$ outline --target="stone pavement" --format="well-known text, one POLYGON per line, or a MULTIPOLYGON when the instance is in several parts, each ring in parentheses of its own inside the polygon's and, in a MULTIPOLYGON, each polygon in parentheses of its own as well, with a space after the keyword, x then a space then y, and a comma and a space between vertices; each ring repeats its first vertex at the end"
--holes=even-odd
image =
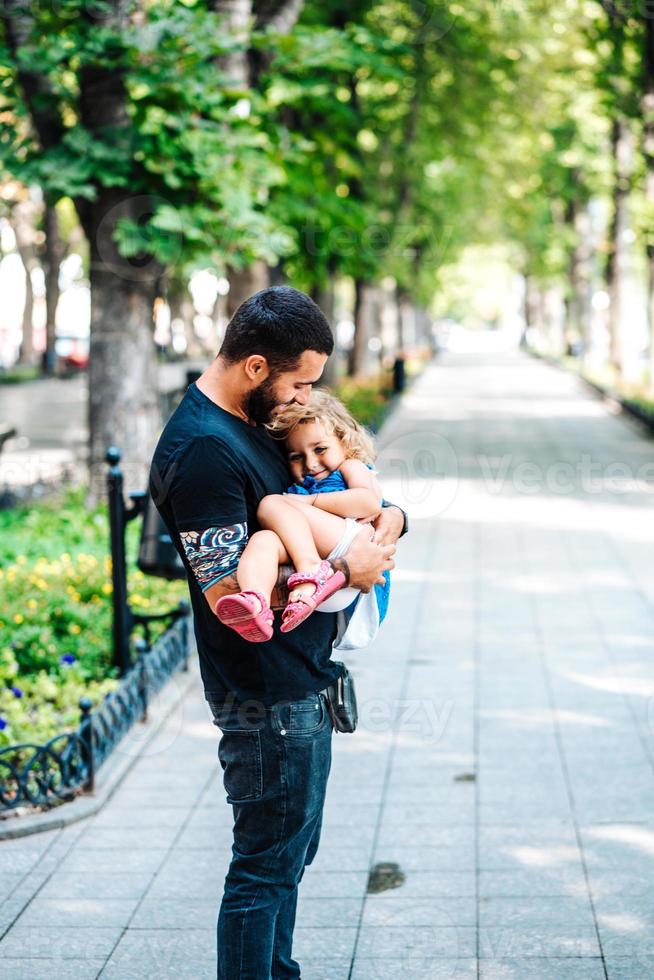
MULTIPOLYGON (((337 735, 321 850, 301 886, 295 953, 303 964, 303 980, 501 980, 647 980, 654 976, 654 683, 651 666, 654 630, 654 446, 632 422, 615 416, 568 375, 516 352, 445 354, 415 385, 383 431, 380 469, 386 496, 405 503, 412 515, 411 533, 400 545, 389 618, 373 647, 348 657, 359 686, 361 728, 354 736, 337 735), (368 871, 378 863, 395 864, 392 889, 367 894, 368 871)), ((0 970, 3 980, 144 980, 210 980, 214 973, 214 923, 229 852, 230 827, 216 757, 218 736, 197 684, 100 814, 64 830, 0 844, 2 888, 0 970)))
MULTIPOLYGON (((58 483, 65 477, 78 482, 86 477, 79 461, 86 458, 88 436, 87 413, 88 384, 86 374, 66 379, 46 378, 14 384, 0 384, 0 424, 10 425, 17 430, 18 438, 11 440, 0 455, 0 488, 16 489, 38 483, 58 483)), ((158 384, 160 392, 176 391, 184 386, 187 371, 194 369, 202 370, 210 360, 208 355, 206 362, 190 360, 158 364, 158 384)))

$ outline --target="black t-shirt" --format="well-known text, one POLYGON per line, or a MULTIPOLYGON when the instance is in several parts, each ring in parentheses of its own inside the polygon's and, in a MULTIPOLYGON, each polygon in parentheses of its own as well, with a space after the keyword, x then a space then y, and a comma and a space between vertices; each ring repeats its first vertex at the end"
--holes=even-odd
POLYGON ((269 706, 281 700, 295 699, 324 688, 338 677, 340 670, 330 659, 336 632, 336 614, 317 612, 287 635, 279 631, 280 613, 275 615, 275 634, 269 642, 249 643, 217 619, 202 592, 235 569, 249 535, 260 528, 255 514, 260 500, 269 493, 284 493, 291 480, 283 448, 263 427, 255 427, 219 407, 192 384, 164 429, 154 454, 150 477, 150 492, 187 570, 202 677, 206 698, 221 699, 232 693, 240 702, 252 699, 269 706))

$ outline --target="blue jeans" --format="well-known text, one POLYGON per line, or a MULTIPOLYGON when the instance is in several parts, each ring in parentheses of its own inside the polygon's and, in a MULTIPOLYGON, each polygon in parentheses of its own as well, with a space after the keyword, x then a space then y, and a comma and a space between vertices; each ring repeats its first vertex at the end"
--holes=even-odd
POLYGON ((223 732, 217 753, 224 772, 224 785, 234 816, 232 858, 225 882, 224 893, 217 924, 217 980, 298 980, 301 970, 291 954, 299 882, 317 852, 331 755, 332 725, 323 694, 310 694, 306 698, 265 708, 253 702, 221 704, 209 701, 216 726, 223 732))

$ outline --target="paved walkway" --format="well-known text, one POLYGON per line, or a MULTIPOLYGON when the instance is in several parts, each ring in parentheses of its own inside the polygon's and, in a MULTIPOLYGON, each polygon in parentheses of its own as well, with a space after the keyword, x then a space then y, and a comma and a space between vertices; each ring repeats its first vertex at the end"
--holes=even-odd
MULTIPOLYGON (((0 384, 0 424, 10 425, 17 430, 18 438, 11 441, 0 455, 0 488, 15 489, 40 483, 56 483, 66 476, 74 480, 84 479, 84 474, 79 471, 78 461, 86 458, 88 436, 87 413, 88 385, 86 375, 80 375, 69 379, 47 378, 14 384, 0 384)), ((158 382, 160 392, 169 392, 184 387, 186 370, 203 369, 206 363, 189 360, 158 365, 158 382)))
MULTIPOLYGON (((382 475, 387 496, 407 502, 413 529, 400 546, 389 621, 372 649, 349 657, 359 685, 362 723, 357 735, 337 737, 322 849, 303 881, 296 936, 304 980, 500 980, 649 980, 654 974, 654 683, 652 669, 654 625, 654 445, 630 422, 614 416, 570 377, 518 353, 447 354, 422 377, 383 432, 382 475), (398 887, 367 895, 368 870, 379 862, 398 865, 389 876, 398 887)), ((1 972, 4 980, 144 980, 210 980, 214 975, 214 922, 228 856, 229 822, 216 760, 217 737, 197 685, 100 815, 68 829, 0 845, 3 890, 1 972)))

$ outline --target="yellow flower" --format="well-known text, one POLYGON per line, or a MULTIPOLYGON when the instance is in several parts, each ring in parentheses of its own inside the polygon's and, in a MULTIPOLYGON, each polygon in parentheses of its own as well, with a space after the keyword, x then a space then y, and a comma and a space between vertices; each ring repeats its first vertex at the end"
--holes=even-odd
POLYGON ((106 595, 108 595, 112 593, 112 585, 109 583, 104 583, 102 587, 102 592, 106 595))
POLYGON ((15 614, 13 618, 13 620, 16 624, 20 624, 24 621, 24 617, 20 614, 15 614))
POLYGON ((29 599, 27 603, 27 607, 31 609, 36 609, 38 605, 37 602, 33 599, 29 599))
POLYGON ((76 635, 81 633, 81 627, 77 624, 74 623, 69 625, 69 632, 72 634, 76 635))

